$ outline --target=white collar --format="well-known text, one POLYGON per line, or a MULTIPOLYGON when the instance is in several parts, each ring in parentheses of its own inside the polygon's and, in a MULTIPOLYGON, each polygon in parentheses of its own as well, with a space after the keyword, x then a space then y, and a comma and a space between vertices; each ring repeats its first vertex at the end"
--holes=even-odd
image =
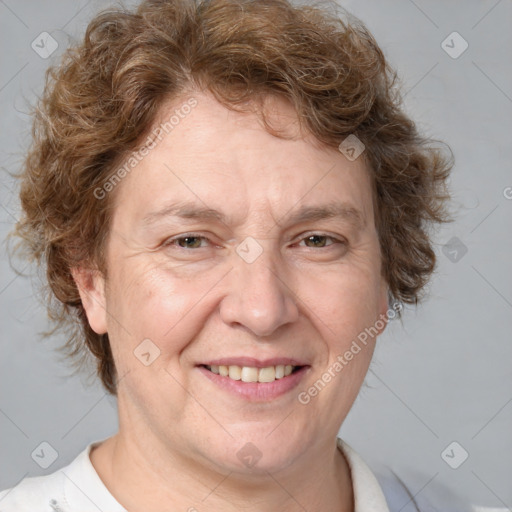
POLYGON ((360 456, 344 441, 340 438, 337 438, 337 445, 344 455, 350 467, 353 488, 355 507, 355 512, 390 512, 382 490, 374 474, 360 456))

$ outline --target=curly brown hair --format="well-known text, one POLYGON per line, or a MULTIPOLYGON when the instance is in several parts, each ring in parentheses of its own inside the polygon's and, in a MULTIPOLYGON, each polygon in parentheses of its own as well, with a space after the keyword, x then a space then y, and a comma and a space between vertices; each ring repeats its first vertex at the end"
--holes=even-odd
MULTIPOLYGON (((350 134, 355 134, 365 145, 364 157, 373 176, 376 222, 382 253, 382 271, 388 285, 390 299, 407 303, 416 303, 436 264, 429 227, 447 219, 446 202, 448 196, 446 182, 452 163, 450 155, 419 134, 413 122, 402 111, 394 73, 371 34, 360 21, 313 6, 293 6, 286 0, 144 0, 134 12, 118 8, 100 13, 90 22, 83 41, 66 51, 61 61, 47 71, 44 93, 34 111, 33 141, 21 173, 21 200, 23 215, 13 233, 20 237, 20 246, 46 270, 48 310, 56 329, 67 328, 67 340, 63 349, 80 368, 91 353, 96 359, 98 374, 107 392, 116 394, 116 372, 107 334, 97 335, 90 327, 70 269, 87 266, 106 273, 104 253, 114 194, 98 201, 94 191, 105 185, 120 162, 136 149, 152 127, 164 102, 195 90, 209 90, 225 107, 240 111, 253 99, 275 94, 292 102, 301 124, 320 142, 335 148, 350 134)), ((266 129, 276 134, 264 119, 266 129)))

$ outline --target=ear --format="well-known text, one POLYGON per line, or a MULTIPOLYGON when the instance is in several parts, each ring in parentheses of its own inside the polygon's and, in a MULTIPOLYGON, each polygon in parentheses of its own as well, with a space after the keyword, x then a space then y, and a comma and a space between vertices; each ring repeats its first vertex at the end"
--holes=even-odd
POLYGON ((81 299, 82 304, 85 310, 91 328, 98 334, 105 334, 107 331, 107 317, 105 287, 105 279, 99 270, 88 269, 84 268, 73 268, 71 272, 78 289, 81 299))

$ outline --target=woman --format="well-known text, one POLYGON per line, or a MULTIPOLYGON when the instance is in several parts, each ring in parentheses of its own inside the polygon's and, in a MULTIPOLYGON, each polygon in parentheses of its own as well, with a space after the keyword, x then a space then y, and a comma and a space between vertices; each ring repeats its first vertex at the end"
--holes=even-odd
MULTIPOLYGON (((77 323, 66 347, 74 357, 92 353, 103 387, 118 398, 119 433, 87 447, 70 466, 44 477, 28 479, 0 495, 2 510, 126 510, 260 510, 389 511, 381 486, 364 462, 337 434, 362 385, 378 336, 403 303, 415 303, 434 268, 435 258, 427 230, 432 223, 445 221, 446 184, 451 162, 421 137, 401 109, 393 83, 394 77, 374 39, 358 21, 347 23, 313 7, 294 7, 284 0, 143 1, 136 12, 117 10, 100 14, 90 23, 83 43, 67 52, 62 64, 52 69, 35 118, 34 142, 25 164, 21 194, 24 216, 16 228, 29 253, 47 266, 48 283, 55 300, 50 309, 59 326, 77 323)), ((415 500, 402 488, 401 502, 415 500)))

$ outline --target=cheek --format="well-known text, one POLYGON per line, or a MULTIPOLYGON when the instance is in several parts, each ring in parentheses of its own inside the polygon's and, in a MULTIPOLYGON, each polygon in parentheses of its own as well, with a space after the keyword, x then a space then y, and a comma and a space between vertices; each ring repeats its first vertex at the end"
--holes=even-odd
POLYGON ((162 359, 180 352, 201 327, 202 323, 196 317, 202 310, 200 306, 201 300, 208 288, 209 280, 177 278, 170 269, 154 263, 142 264, 131 261, 117 267, 110 279, 108 299, 110 323, 109 330, 113 351, 117 353, 119 363, 123 358, 126 365, 134 364, 131 360, 126 361, 126 354, 130 354, 145 338, 150 340, 161 350, 162 359))
POLYGON ((375 345, 375 338, 368 334, 379 318, 380 277, 372 266, 363 267, 348 266, 344 268, 339 267, 334 271, 317 275, 313 286, 309 286, 305 301, 312 312, 310 316, 320 337, 323 348, 318 351, 319 358, 317 366, 308 388, 302 389, 303 394, 299 398, 313 404, 319 416, 323 418, 326 424, 338 425, 343 421, 359 392, 371 361, 375 345))
POLYGON ((318 330, 324 334, 323 338, 327 340, 332 347, 341 350, 354 339, 366 328, 374 324, 379 315, 380 285, 380 277, 376 266, 368 265, 360 266, 350 265, 342 265, 325 272, 320 272, 315 275, 303 280, 299 295, 307 306, 314 314, 310 317, 317 325, 318 330))

